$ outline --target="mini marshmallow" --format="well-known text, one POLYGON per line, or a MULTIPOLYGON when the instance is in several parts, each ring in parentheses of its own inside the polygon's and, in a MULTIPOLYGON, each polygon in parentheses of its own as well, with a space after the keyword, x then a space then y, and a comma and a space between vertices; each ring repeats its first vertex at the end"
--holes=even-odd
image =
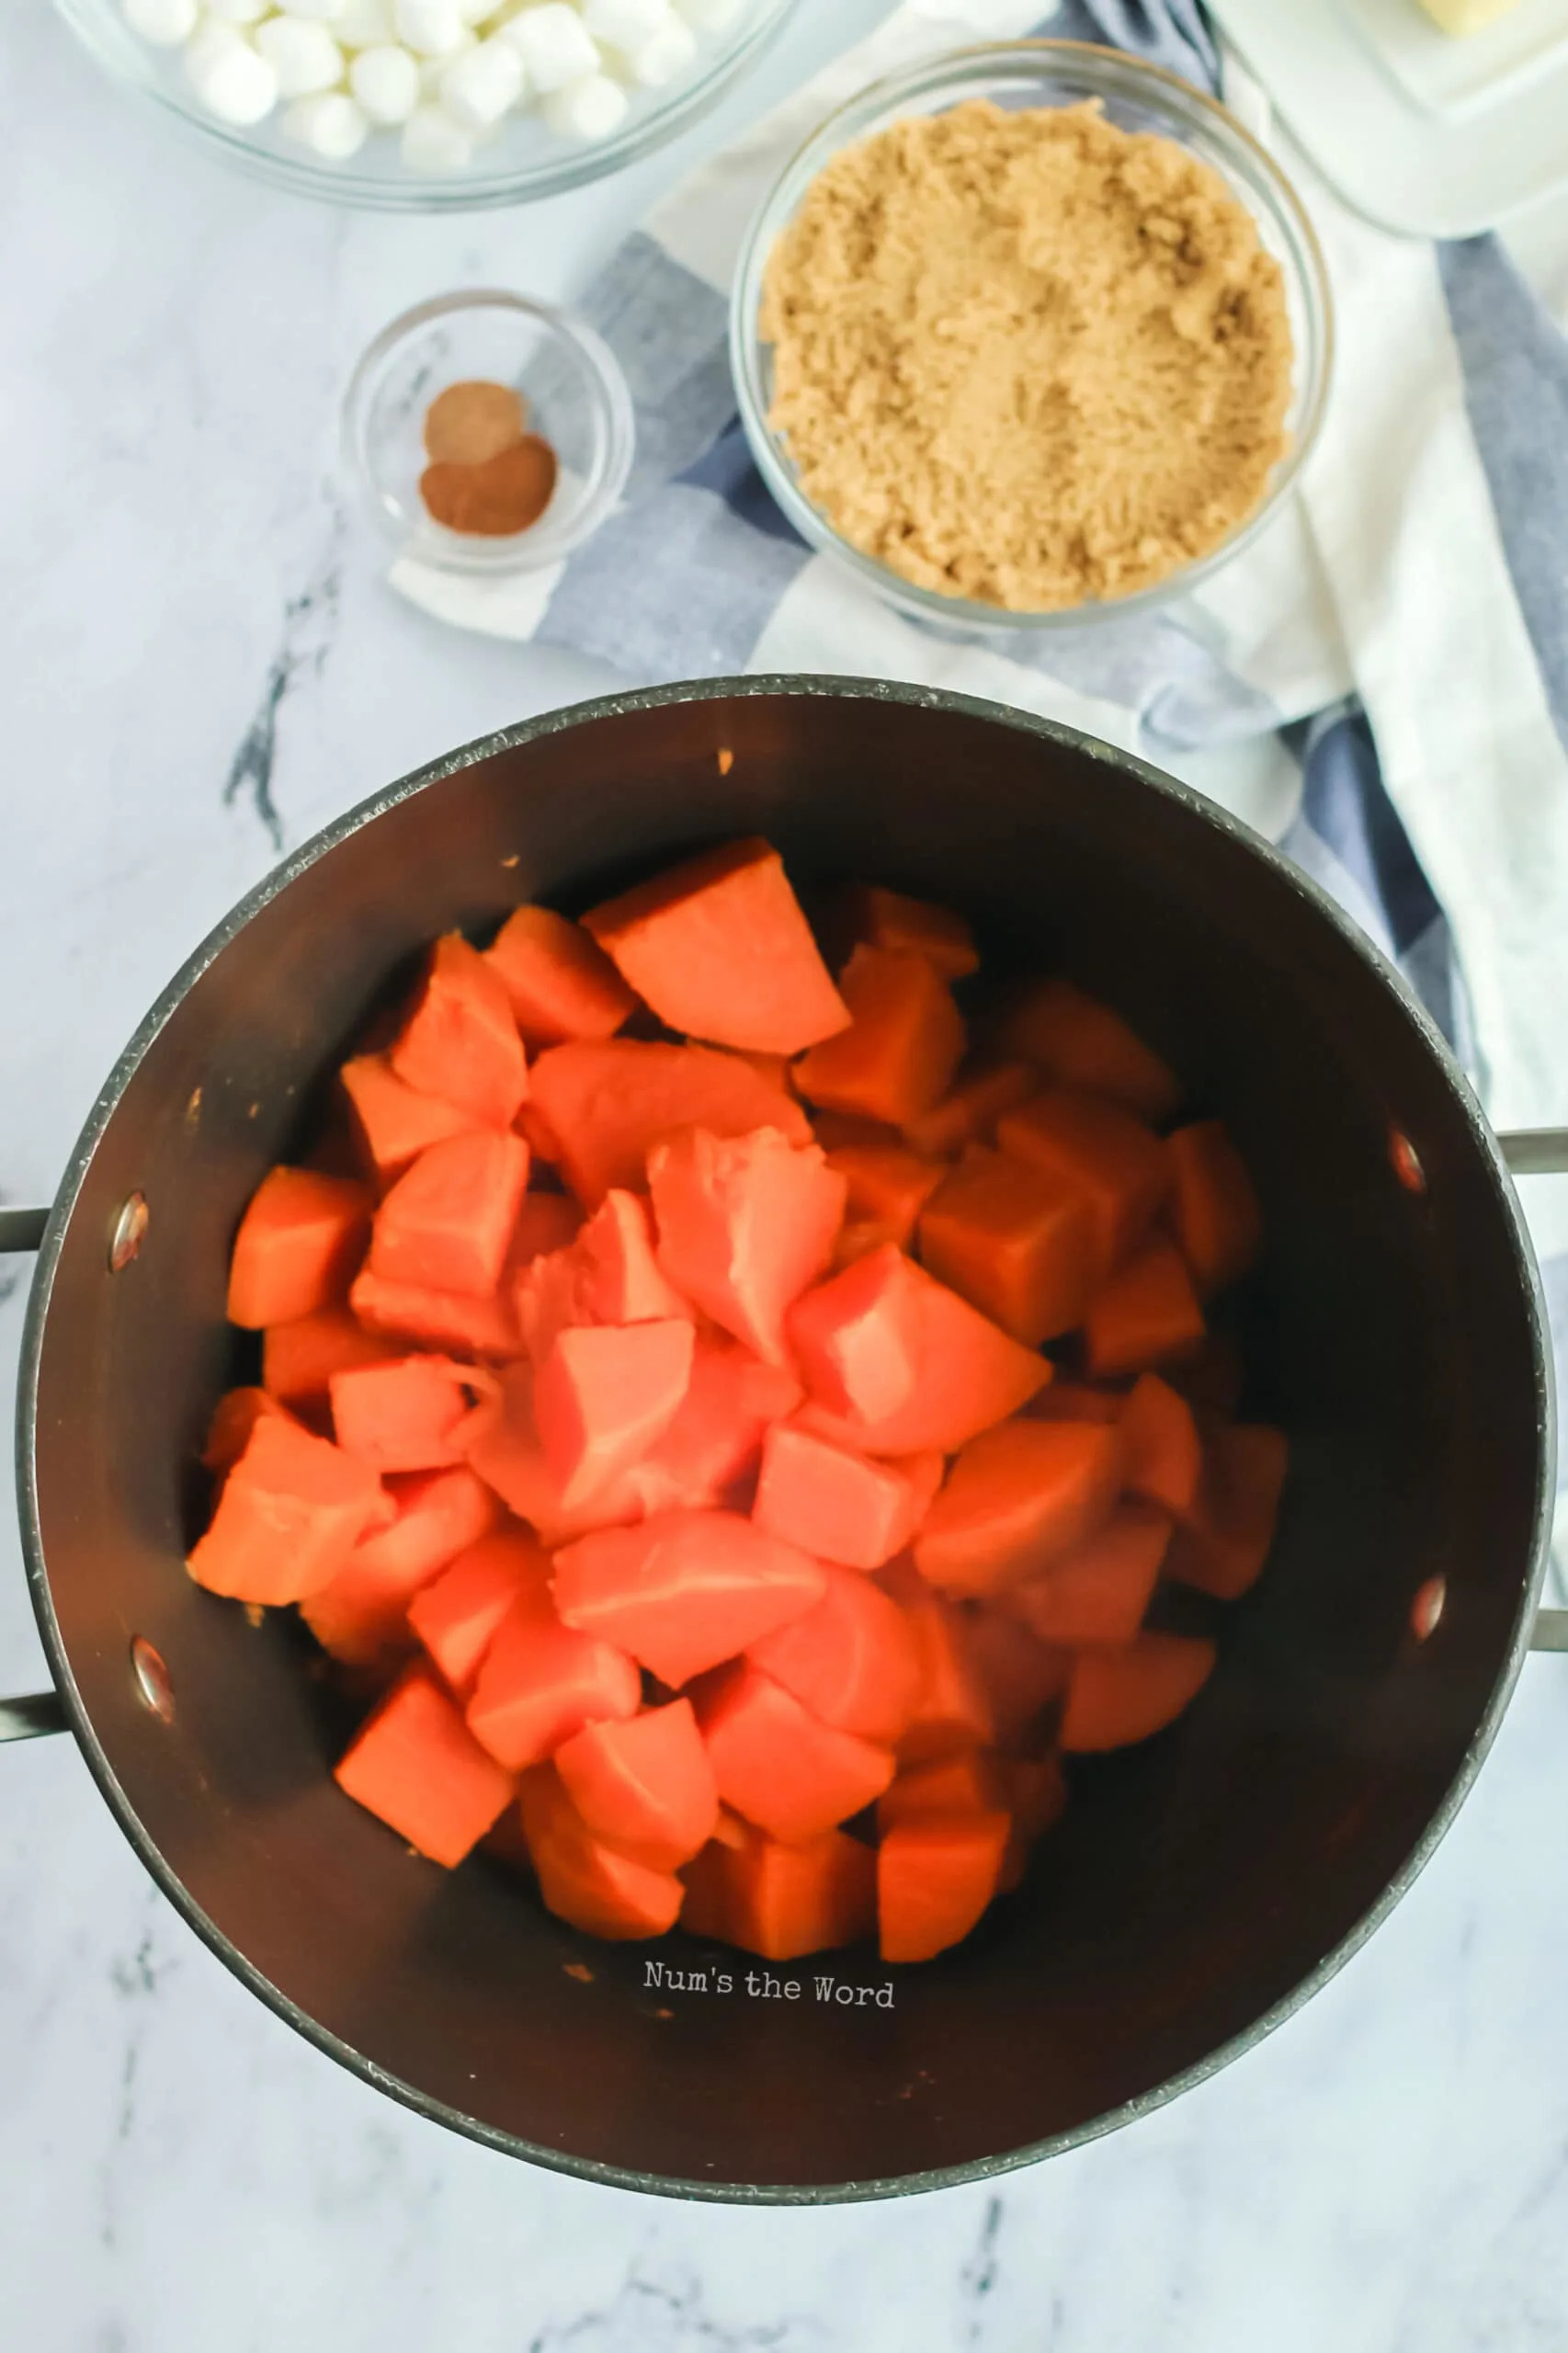
POLYGON ((392 0, 343 0, 343 5, 333 25, 336 37, 346 49, 354 51, 391 44, 394 38, 392 0))
POLYGON ((719 31, 730 24, 739 12, 743 0, 673 0, 673 4, 679 16, 696 31, 710 33, 719 31))
POLYGON ((499 122, 522 97, 525 79, 523 60, 514 46, 494 39, 477 43, 445 68, 439 85, 440 103, 455 120, 470 131, 483 131, 499 122))
POLYGON ((280 97, 291 100, 332 89, 342 81, 346 65, 342 50, 324 24, 302 17, 280 15, 259 26, 254 37, 256 51, 270 64, 276 75, 280 97))
POLYGON ((303 19, 334 24, 342 15, 344 0, 278 0, 278 5, 284 14, 303 19))
POLYGON ((236 25, 252 25, 270 13, 273 0, 205 0, 209 14, 214 17, 236 25))
POLYGON ((403 163, 411 169, 436 176, 462 171, 473 158, 472 136, 437 107, 421 107, 409 119, 403 130, 401 149, 403 163))
POLYGON ((398 39, 407 47, 427 59, 449 56, 467 46, 472 37, 465 27, 456 0, 394 0, 394 24, 398 39))
POLYGON ((457 50, 437 57, 426 57, 418 60, 422 100, 438 106, 441 83, 454 59, 477 46, 477 36, 464 28, 457 50))
POLYGON ((380 44, 361 51, 351 62, 348 79, 354 97, 370 122, 388 128, 405 122, 415 111, 422 96, 419 65, 410 51, 394 44, 380 44))
POLYGON ((496 37, 516 48, 522 57, 529 89, 546 96, 598 71, 600 62, 598 51, 577 9, 563 0, 545 0, 545 5, 528 7, 501 27, 496 37))
POLYGON ((182 46, 195 28, 199 13, 197 0, 123 0, 123 12, 130 26, 145 40, 160 47, 182 46))
POLYGON ((676 17, 672 20, 624 57, 624 67, 631 79, 642 86, 653 88, 664 87, 687 71, 697 55, 697 39, 689 28, 676 17))
POLYGON ((607 75, 597 73, 584 76, 544 98, 542 112, 550 128, 560 135, 587 141, 599 140, 612 135, 627 116, 630 103, 624 89, 607 75))
POLYGON ((253 127, 271 112, 278 98, 277 77, 271 65, 235 28, 219 20, 210 20, 199 27, 186 46, 184 53, 186 74, 199 101, 217 118, 237 127, 253 127))
POLYGON ((460 13, 465 25, 471 28, 477 28, 499 13, 499 0, 458 0, 460 13))
POLYGON ((672 13, 668 0, 585 0, 582 13, 585 28, 596 40, 631 55, 670 23, 672 13))
POLYGON ((335 90, 299 97, 286 109, 280 124, 284 133, 326 161, 347 162, 363 144, 371 128, 368 118, 352 97, 335 90))

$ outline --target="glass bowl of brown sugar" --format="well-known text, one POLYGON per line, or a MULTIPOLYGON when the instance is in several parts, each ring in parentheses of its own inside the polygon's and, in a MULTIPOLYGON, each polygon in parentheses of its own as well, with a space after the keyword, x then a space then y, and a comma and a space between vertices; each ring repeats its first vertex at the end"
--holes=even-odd
POLYGON ((775 500, 802 538, 905 614, 951 631, 1008 636, 1127 617, 1186 596, 1261 535, 1290 495, 1316 440, 1328 398, 1334 334, 1328 270, 1307 212, 1276 161, 1222 106, 1176 75, 1110 49, 1047 39, 951 51, 869 87, 829 118, 790 162, 752 223, 733 285, 730 358, 752 453, 775 500))
POLYGON ((561 563, 586 541, 614 509, 626 487, 634 451, 634 414, 629 388, 610 350, 588 324, 562 309, 513 292, 481 289, 438 296, 401 315, 380 334, 359 361, 344 397, 344 460, 363 506, 406 559, 447 571, 484 574, 545 570, 561 563))

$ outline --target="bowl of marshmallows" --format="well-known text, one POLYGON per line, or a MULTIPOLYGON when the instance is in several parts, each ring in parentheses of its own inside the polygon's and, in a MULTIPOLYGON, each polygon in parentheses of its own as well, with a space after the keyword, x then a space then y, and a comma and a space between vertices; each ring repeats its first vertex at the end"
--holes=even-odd
POLYGON ((711 106, 778 29, 796 0, 55 0, 60 11, 108 69, 234 160, 293 190, 359 205, 411 210, 512 203, 557 193, 605 175, 660 146, 711 106))

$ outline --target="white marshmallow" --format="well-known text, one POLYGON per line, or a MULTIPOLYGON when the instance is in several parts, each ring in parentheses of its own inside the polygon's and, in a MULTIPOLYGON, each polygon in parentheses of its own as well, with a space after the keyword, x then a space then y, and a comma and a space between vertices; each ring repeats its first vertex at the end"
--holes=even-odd
POLYGON ((585 28, 596 40, 629 54, 635 51, 670 23, 672 13, 668 0, 584 0, 583 16, 585 28))
POLYGON ((545 0, 545 5, 528 7, 502 25, 496 37, 516 48, 522 57, 529 89, 546 96, 598 71, 600 62, 598 49, 577 10, 565 0, 545 0))
POLYGON ((444 69, 439 86, 440 103, 454 119, 471 131, 483 131, 499 122, 522 97, 525 81, 523 61, 515 47, 494 39, 478 42, 444 69))
POLYGON ((461 172, 472 160, 473 142, 472 135, 437 107, 420 107, 404 126, 401 146, 403 161, 410 169, 435 176, 461 172))
POLYGON ((286 15, 324 23, 336 21, 342 14, 344 0, 278 0, 278 5, 286 15))
POLYGON ((477 46, 477 36, 466 28, 461 33, 459 48, 441 56, 418 59, 422 99, 438 106, 441 83, 453 59, 477 46))
POLYGON ((458 0, 459 10, 464 24, 475 28, 500 13, 500 0, 458 0))
POLYGON ((328 162, 346 162, 358 153, 370 131, 369 119, 352 97, 335 90, 299 97, 285 110, 281 124, 284 133, 328 162))
POLYGON ((253 127, 272 111, 279 95, 273 67, 234 27, 213 19, 200 26, 185 48, 185 71, 199 99, 215 117, 237 127, 253 127))
POLYGON ((249 25, 256 22, 270 13, 273 0, 205 0, 209 14, 221 20, 238 25, 249 25))
POLYGON ((351 51, 391 44, 394 39, 392 0, 343 0, 343 5, 333 25, 341 45, 351 51))
POLYGON ((197 0, 122 0, 123 12, 130 26, 143 39, 160 47, 177 47, 186 41, 195 28, 199 13, 197 0))
POLYGON ((472 36, 464 25, 456 0, 394 0, 394 25, 399 40, 423 57, 435 58, 449 56, 467 46, 472 36))
POLYGON ((697 38, 685 23, 675 17, 630 53, 623 53, 622 60, 628 77, 644 87, 656 88, 668 85, 687 70, 697 54, 697 38))
POLYGON ((699 32, 716 32, 729 25, 739 13, 743 0, 673 0, 676 10, 687 24, 699 32))
POLYGON ((607 138, 619 129, 629 110, 629 100, 623 87, 605 74, 597 73, 579 79, 545 97, 542 112, 551 129, 562 136, 590 141, 607 138))
POLYGON ((368 119, 374 124, 389 128, 405 122, 416 108, 422 93, 418 63, 409 51, 394 44, 381 44, 360 51, 349 66, 349 84, 355 99, 368 119))
POLYGON ((258 27, 254 37, 256 48, 276 73, 279 95, 286 99, 294 99, 333 89, 343 80, 345 61, 342 50, 324 23, 280 14, 258 27))

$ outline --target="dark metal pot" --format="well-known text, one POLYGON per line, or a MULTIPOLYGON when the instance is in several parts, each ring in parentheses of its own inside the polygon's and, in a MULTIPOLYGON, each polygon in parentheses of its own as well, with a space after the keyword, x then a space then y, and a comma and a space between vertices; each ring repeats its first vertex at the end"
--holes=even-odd
POLYGON ((41 1248, 27 1327, 17 1440, 27 1571, 59 1696, 13 1706, 13 1731, 68 1722, 122 1828, 171 1901, 235 1973, 322 2049, 423 2113, 516 2154, 619 2186, 751 2201, 862 2198, 960 2181, 1051 2154, 1131 2118, 1216 2069, 1310 1995, 1393 1905, 1449 1823, 1494 1732, 1532 1631, 1554 1484, 1550 1362, 1538 1277, 1501 1152, 1437 1034, 1380 960, 1323 894, 1246 830, 1165 776, 1060 727, 952 696, 847 681, 755 679, 657 690, 560 712, 472 747, 367 803, 280 868, 199 951, 147 1018, 101 1094, 48 1221, 9 1212, 0 1243, 41 1248), (183 1574, 198 1445, 235 1345, 222 1319, 226 1257, 238 1214, 265 1167, 289 1150, 324 1072, 392 972, 443 927, 483 925, 531 894, 580 904, 638 869, 737 830, 770 835, 798 870, 868 874, 966 908, 998 958, 1067 971, 1116 1001, 1233 1129, 1257 1176, 1270 1245, 1248 1308, 1254 1409, 1288 1426, 1294 1455, 1276 1555, 1262 1586, 1229 1618, 1218 1674, 1173 1734, 1088 1767, 1028 1882, 969 1944, 933 1965, 890 1972, 864 1951, 769 1972, 801 1989, 790 1996, 718 1989, 713 1952, 676 1936, 656 1948, 599 1946, 542 1914, 526 1882, 480 1861, 449 1876, 422 1863, 335 1790, 326 1768, 347 1729, 287 1623, 252 1626, 183 1574), (707 1991, 647 1986, 647 1960, 709 1970, 707 1991), (820 1974, 892 1996, 820 2001, 820 1974))

